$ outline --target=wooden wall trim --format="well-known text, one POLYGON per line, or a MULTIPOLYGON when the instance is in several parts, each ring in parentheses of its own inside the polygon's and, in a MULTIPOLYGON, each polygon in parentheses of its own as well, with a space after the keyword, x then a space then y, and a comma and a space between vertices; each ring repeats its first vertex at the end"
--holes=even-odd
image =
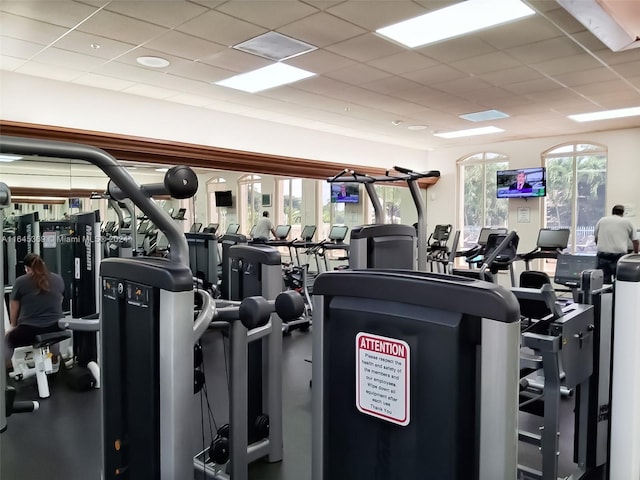
MULTIPOLYGON (((63 188, 57 189, 22 187, 17 186, 13 187, 9 186, 11 192, 12 198, 16 196, 45 197, 52 197, 68 199, 69 198, 88 198, 97 190, 75 188, 69 189, 63 188)), ((39 204, 44 202, 35 202, 39 204)), ((21 203, 17 201, 13 203, 21 203)))
MULTIPOLYGON (((383 175, 385 171, 381 168, 360 166, 243 151, 156 139, 38 124, 0 120, 0 132, 4 135, 77 143, 95 146, 104 150, 119 160, 172 165, 186 164, 195 167, 241 172, 303 178, 322 179, 336 175, 340 171, 346 168, 373 175, 383 175)), ((420 185, 423 189, 438 182, 438 177, 421 179, 420 185)))

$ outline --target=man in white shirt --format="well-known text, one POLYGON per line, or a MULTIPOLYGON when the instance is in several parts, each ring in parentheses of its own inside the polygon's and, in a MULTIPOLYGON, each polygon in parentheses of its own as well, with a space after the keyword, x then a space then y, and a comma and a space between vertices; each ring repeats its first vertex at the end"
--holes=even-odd
POLYGON ((275 229, 273 224, 269 218, 269 214, 268 211, 264 211, 262 216, 257 222, 254 230, 253 237, 253 241, 257 243, 261 243, 265 242, 269 240, 269 233, 271 232, 275 238, 276 234, 275 229))
POLYGON ((595 230, 595 239, 597 247, 598 268, 603 270, 604 276, 604 283, 612 283, 612 276, 615 276, 617 263, 620 258, 627 253, 629 241, 631 240, 634 253, 638 253, 639 243, 634 225, 627 219, 623 217, 624 211, 624 205, 615 205, 612 210, 612 215, 600 219, 596 225, 595 230))

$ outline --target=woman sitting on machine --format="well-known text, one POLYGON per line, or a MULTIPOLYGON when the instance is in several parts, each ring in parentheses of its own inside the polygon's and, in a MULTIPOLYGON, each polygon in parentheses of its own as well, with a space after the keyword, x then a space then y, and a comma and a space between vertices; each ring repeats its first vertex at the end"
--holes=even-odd
POLYGON ((58 322, 63 315, 62 304, 64 293, 64 283, 62 277, 58 274, 49 272, 44 262, 40 256, 34 253, 29 253, 24 260, 26 274, 16 279, 10 298, 10 319, 11 329, 6 332, 7 351, 5 355, 8 368, 14 348, 33 344, 37 335, 59 331, 58 322))

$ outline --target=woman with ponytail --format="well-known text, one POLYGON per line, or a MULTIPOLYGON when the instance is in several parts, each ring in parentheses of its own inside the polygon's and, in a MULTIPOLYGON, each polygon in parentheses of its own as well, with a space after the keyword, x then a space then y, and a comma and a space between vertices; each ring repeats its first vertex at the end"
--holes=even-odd
POLYGON ((63 315, 62 304, 64 293, 64 283, 62 278, 58 275, 49 271, 41 257, 33 252, 24 257, 24 262, 26 274, 16 279, 10 297, 10 317, 11 329, 6 333, 7 347, 7 359, 10 359, 14 348, 20 346, 26 346, 35 343, 35 335, 59 331, 58 322, 63 315))

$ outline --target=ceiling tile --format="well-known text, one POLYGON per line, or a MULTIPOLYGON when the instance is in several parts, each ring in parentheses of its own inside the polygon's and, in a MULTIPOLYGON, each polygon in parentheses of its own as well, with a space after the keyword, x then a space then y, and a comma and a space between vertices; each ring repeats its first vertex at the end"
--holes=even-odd
POLYGON ((373 34, 365 34, 327 47, 326 49, 333 52, 358 61, 364 62, 391 55, 403 51, 402 47, 387 41, 373 34))
POLYGON ((0 55, 0 77, 3 70, 12 71, 17 69, 25 63, 25 60, 7 56, 3 55, 0 55))
POLYGON ((456 96, 484 105, 490 106, 495 99, 513 96, 513 93, 501 88, 495 87, 489 87, 480 89, 465 91, 460 91, 456 93, 456 96))
POLYGON ((176 31, 168 31, 146 43, 145 47, 187 59, 194 60, 209 56, 227 49, 228 47, 218 44, 176 31))
POLYGON ((67 29, 62 27, 13 15, 6 13, 0 13, 0 31, 4 37, 19 39, 35 43, 46 45, 50 44, 65 33, 67 29))
POLYGON ((51 47, 44 50, 34 57, 33 60, 37 62, 64 68, 69 68, 84 71, 89 71, 105 63, 104 59, 99 58, 68 51, 52 47, 51 47))
POLYGON ((417 49, 420 53, 443 63, 449 63, 468 58, 490 53, 497 51, 497 49, 476 37, 469 36, 459 37, 417 49))
POLYGON ((545 16, 552 22, 557 25, 563 30, 568 33, 573 34, 586 30, 586 28, 571 14, 563 8, 554 9, 544 13, 545 16))
POLYGON ((135 0, 116 0, 108 3, 105 8, 106 10, 125 15, 136 19, 166 27, 173 28, 207 11, 207 8, 197 4, 180 1, 155 1, 151 3, 147 1, 135 0))
POLYGON ((579 54, 566 57, 557 58, 539 63, 532 64, 532 67, 541 72, 547 75, 556 76, 566 73, 593 69, 603 66, 600 62, 592 56, 587 54, 579 54))
POLYGON ((203 6, 211 9, 215 8, 226 1, 227 0, 187 0, 188 3, 194 3, 194 4, 203 6))
POLYGON ((53 46, 66 50, 102 58, 105 59, 113 59, 131 50, 135 45, 130 43, 126 43, 91 34, 73 30, 56 41, 53 46), (91 44, 97 44, 100 48, 92 48, 91 44))
POLYGON ((127 64, 118 61, 114 61, 103 65, 94 70, 93 73, 94 73, 129 81, 137 83, 140 82, 144 83, 146 81, 160 75, 164 75, 162 72, 127 64))
POLYGON ((563 36, 563 32, 539 15, 534 15, 520 20, 497 26, 479 32, 478 37, 494 47, 502 50, 563 36))
POLYGON ((621 93, 628 92, 629 99, 638 98, 638 93, 631 90, 629 86, 621 80, 613 80, 611 81, 597 82, 584 85, 579 85, 572 88, 578 92, 587 96, 600 94, 604 92, 612 92, 621 93))
POLYGON ((393 95, 404 90, 419 88, 421 85, 417 83, 401 77, 395 76, 391 76, 372 81, 371 82, 364 80, 359 84, 364 88, 385 94, 393 95))
POLYGON ((505 85, 504 88, 509 91, 515 94, 525 94, 556 89, 562 87, 558 83, 548 78, 545 77, 536 79, 505 85))
POLYGON ((238 19, 229 16, 219 12, 209 11, 191 20, 176 28, 176 30, 227 46, 232 46, 266 32, 266 29, 238 19))
POLYGON ((85 73, 78 70, 74 70, 66 68, 64 69, 51 65, 42 64, 34 61, 31 61, 26 63, 14 71, 19 73, 61 81, 71 81, 85 73))
POLYGON ((323 50, 317 50, 286 60, 287 64, 319 74, 323 74, 334 71, 339 70, 358 65, 354 60, 323 50))
MULTIPOLYGON (((591 94, 587 97, 598 105, 598 106, 589 111, 598 111, 602 110, 632 107, 640 106, 640 95, 631 93, 627 89, 622 92, 604 92, 591 94)), ((635 126, 640 126, 640 122, 636 116, 635 119, 635 126)))
POLYGON ((609 50, 607 46, 588 30, 586 30, 575 34, 571 37, 579 44, 585 48, 590 52, 599 52, 603 50, 609 50))
POLYGON ((11 13, 23 17, 41 21, 50 24, 70 28, 75 26, 80 22, 92 14, 96 12, 96 8, 90 6, 67 0, 46 1, 38 0, 3 0, 0 3, 0 11, 11 13))
POLYGON ((264 58, 246 53, 235 49, 227 48, 217 53, 199 58, 199 62, 205 64, 222 68, 238 73, 254 70, 274 63, 264 58))
POLYGON ((382 70, 398 75, 432 67, 438 65, 438 62, 416 52, 406 51, 374 60, 368 63, 371 65, 382 70))
POLYGON ((403 77, 425 85, 430 85, 436 83, 468 77, 468 73, 462 72, 447 65, 441 65, 400 75, 403 77))
POLYGON ((455 68, 471 74, 478 75, 497 70, 502 70, 521 66, 521 63, 503 52, 498 51, 465 59, 460 61, 454 62, 451 65, 455 68))
POLYGON ((123 92, 148 97, 159 99, 165 99, 169 97, 173 96, 179 93, 179 92, 169 90, 152 86, 146 85, 138 84, 131 87, 124 89, 123 92))
POLYGON ((416 89, 403 91, 396 94, 397 97, 416 103, 423 105, 429 108, 435 108, 452 101, 460 100, 459 98, 431 87, 421 87, 416 89))
POLYGON ((200 96, 182 93, 177 95, 166 98, 167 101, 198 107, 203 107, 212 103, 213 103, 212 99, 200 96))
POLYGON ((354 66, 339 70, 326 73, 325 76, 340 81, 356 85, 360 85, 366 82, 370 82, 384 78, 389 77, 390 73, 375 69, 363 64, 356 64, 354 66))
POLYGON ((43 44, 34 43, 22 40, 6 37, 0 37, 0 55, 8 55, 15 58, 26 59, 30 58, 44 48, 43 44))
POLYGON ((583 54, 584 52, 581 48, 568 38, 562 37, 529 44, 509 49, 505 51, 524 63, 534 64, 557 58, 583 54))
POLYGON ((320 48, 340 42, 367 33, 364 29, 345 21, 323 12, 319 12, 306 18, 297 21, 278 29, 278 32, 308 43, 320 48))
POLYGON ((87 73, 73 80, 73 83, 110 90, 123 90, 136 84, 130 81, 122 80, 111 77, 108 77, 91 73, 87 73))
POLYGON ((585 85, 591 83, 596 83, 606 81, 615 80, 620 78, 608 69, 609 68, 601 67, 582 71, 577 70, 570 73, 566 73, 561 75, 554 75, 553 78, 565 85, 570 86, 585 85))
POLYGON ((627 50, 618 52, 613 52, 608 49, 599 51, 595 54, 598 58, 604 62, 609 65, 615 65, 623 63, 633 62, 640 59, 640 49, 636 48, 636 49, 627 50))
POLYGON ((503 70, 499 70, 478 75, 478 78, 497 86, 501 86, 536 79, 544 77, 539 72, 527 66, 522 66, 503 70))
POLYGON ((356 0, 349 0, 328 9, 329 13, 368 30, 374 30, 426 13, 426 9, 410 1, 384 1, 366 2, 365 6, 362 1, 356 0))
POLYGON ((318 94, 326 94, 339 89, 349 88, 351 85, 349 84, 318 75, 313 77, 307 78, 293 84, 293 87, 299 89, 318 94))
POLYGON ((317 9, 304 3, 295 1, 269 0, 245 0, 240 2, 227 2, 218 7, 217 10, 236 18, 241 18, 246 21, 259 25, 269 30, 274 30, 300 19, 311 15, 317 12, 317 9))
POLYGON ((613 71, 622 76, 629 77, 640 74, 640 54, 638 60, 626 63, 621 63, 611 67, 613 71))
POLYGON ((491 85, 476 77, 467 76, 467 77, 440 83, 434 83, 429 86, 448 93, 455 94, 477 90, 490 87, 491 85))
POLYGON ((177 76, 184 77, 188 79, 196 80, 210 83, 224 79, 234 75, 236 73, 221 68, 208 65, 197 62, 192 62, 184 61, 171 66, 167 73, 177 76))
POLYGON ((114 39, 126 43, 140 44, 150 40, 164 32, 164 28, 148 23, 130 18, 125 16, 102 10, 78 26, 78 30, 84 32, 114 39))
POLYGON ((320 10, 325 10, 335 5, 343 2, 345 0, 301 0, 305 3, 311 5, 316 8, 320 10))

